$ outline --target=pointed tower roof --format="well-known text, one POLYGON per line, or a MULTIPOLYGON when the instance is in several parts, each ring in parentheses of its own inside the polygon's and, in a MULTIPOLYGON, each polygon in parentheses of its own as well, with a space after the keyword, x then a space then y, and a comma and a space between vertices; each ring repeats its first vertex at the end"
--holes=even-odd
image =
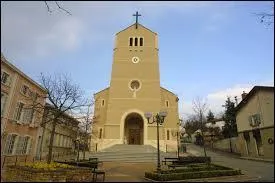
MULTIPOLYGON (((117 35, 122 32, 128 29, 133 26, 136 26, 136 23, 133 24, 122 30, 115 34, 117 35)), ((138 26, 140 26, 155 34, 156 35, 158 34, 154 32, 153 31, 146 27, 141 24, 138 23, 138 26)))

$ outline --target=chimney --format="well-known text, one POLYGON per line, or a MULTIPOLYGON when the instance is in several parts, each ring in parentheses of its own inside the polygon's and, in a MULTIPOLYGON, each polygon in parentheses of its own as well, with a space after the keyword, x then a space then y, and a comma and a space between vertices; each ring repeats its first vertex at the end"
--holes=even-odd
POLYGON ((241 93, 242 100, 246 97, 247 93, 246 94, 244 90, 242 95, 241 93))

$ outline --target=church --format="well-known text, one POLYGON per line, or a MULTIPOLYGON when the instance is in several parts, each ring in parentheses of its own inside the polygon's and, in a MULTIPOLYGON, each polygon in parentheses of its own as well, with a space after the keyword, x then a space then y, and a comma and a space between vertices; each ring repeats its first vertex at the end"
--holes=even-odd
MULTIPOLYGON (((178 98, 174 93, 160 86, 158 34, 138 23, 138 13, 136 13, 136 22, 128 27, 115 34, 115 42, 113 52, 112 72, 111 75, 110 86, 94 94, 94 122, 92 126, 92 133, 91 138, 90 151, 94 152, 101 151, 116 144, 137 145, 150 145, 157 148, 157 123, 149 124, 147 119, 144 114, 150 112, 154 115, 164 111, 168 114, 164 119, 164 123, 159 126, 159 142, 161 151, 176 151, 177 147, 177 133, 179 129, 178 98)), ((148 121, 152 122, 153 118, 148 121)))

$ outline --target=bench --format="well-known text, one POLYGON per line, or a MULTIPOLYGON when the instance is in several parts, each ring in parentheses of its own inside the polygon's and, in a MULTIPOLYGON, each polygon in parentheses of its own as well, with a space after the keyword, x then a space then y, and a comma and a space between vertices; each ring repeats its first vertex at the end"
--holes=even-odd
POLYGON ((103 175, 103 183, 105 179, 105 172, 104 170, 100 170, 99 171, 98 166, 103 164, 103 162, 102 161, 98 161, 98 158, 97 158, 95 159, 93 160, 95 161, 84 161, 80 162, 70 161, 64 162, 58 161, 54 161, 58 163, 63 163, 75 166, 83 167, 87 167, 92 169, 93 178, 93 182, 96 182, 97 180, 97 176, 99 175, 103 175))
POLYGON ((172 162, 176 160, 178 160, 178 158, 165 157, 164 159, 166 160, 162 160, 162 164, 163 162, 166 166, 166 162, 172 162))
POLYGON ((89 158, 89 161, 98 161, 98 158, 89 158))
POLYGON ((91 169, 92 167, 93 178, 93 182, 96 182, 97 181, 97 177, 98 175, 102 175, 103 177, 102 181, 103 179, 103 183, 105 179, 105 171, 103 170, 99 170, 98 168, 99 164, 102 164, 103 162, 96 160, 98 161, 89 162, 91 169))

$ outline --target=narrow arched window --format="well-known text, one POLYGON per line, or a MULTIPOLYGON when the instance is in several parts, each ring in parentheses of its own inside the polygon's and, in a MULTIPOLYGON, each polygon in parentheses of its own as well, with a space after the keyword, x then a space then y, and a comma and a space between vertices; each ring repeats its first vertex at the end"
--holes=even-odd
POLYGON ((130 38, 129 46, 133 46, 133 38, 130 38))
POLYGON ((143 38, 140 38, 140 46, 143 46, 143 38))
POLYGON ((168 129, 167 131, 167 140, 171 139, 170 138, 170 134, 168 129))
POLYGON ((138 38, 135 38, 135 46, 138 46, 138 38))
POLYGON ((103 98, 101 105, 104 106, 105 104, 105 100, 103 98))
POLYGON ((166 107, 169 107, 169 102, 170 101, 166 100, 166 107))
POLYGON ((102 129, 101 127, 99 135, 99 139, 103 138, 102 137, 102 129))

